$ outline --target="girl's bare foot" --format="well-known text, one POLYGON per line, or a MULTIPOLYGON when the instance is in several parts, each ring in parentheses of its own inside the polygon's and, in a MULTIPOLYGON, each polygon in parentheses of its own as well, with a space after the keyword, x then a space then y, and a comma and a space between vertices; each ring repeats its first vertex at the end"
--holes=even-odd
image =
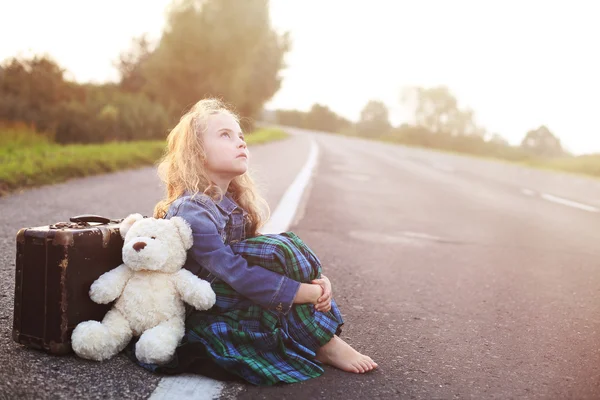
POLYGON ((316 355, 316 359, 321 362, 330 365, 348 372, 361 373, 367 372, 379 366, 369 357, 358 352, 335 334, 334 337, 325 345, 318 349, 316 355))

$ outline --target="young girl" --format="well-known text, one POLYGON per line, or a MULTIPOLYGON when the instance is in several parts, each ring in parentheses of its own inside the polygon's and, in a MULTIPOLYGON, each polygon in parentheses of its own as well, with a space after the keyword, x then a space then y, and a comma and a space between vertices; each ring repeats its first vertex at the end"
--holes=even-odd
MULTIPOLYGON (((188 253, 185 267, 210 282, 217 295, 217 302, 212 309, 205 311, 191 310, 186 320, 186 334, 177 352, 180 364, 197 352, 224 369, 256 385, 271 385, 278 382, 292 383, 320 376, 324 372, 320 363, 328 364, 348 372, 363 373, 378 367, 371 358, 356 351, 339 337, 343 319, 332 296, 331 283, 320 271, 319 259, 292 233, 277 235, 261 235, 258 230, 266 220, 259 205, 268 213, 268 205, 259 195, 248 172, 249 154, 237 116, 217 99, 204 99, 195 104, 183 117, 167 138, 168 148, 158 168, 159 175, 166 186, 167 196, 155 206, 154 218, 182 217, 191 225, 195 243, 188 253), (277 272, 262 265, 252 264, 246 256, 254 251, 259 259, 272 253, 284 254, 284 268, 277 272), (309 264, 316 270, 309 273, 313 280, 300 282, 300 277, 309 264), (253 240, 262 247, 248 247, 253 240), (248 250, 244 258, 238 253, 248 250)), ((156 371, 158 366, 142 365, 156 371)))

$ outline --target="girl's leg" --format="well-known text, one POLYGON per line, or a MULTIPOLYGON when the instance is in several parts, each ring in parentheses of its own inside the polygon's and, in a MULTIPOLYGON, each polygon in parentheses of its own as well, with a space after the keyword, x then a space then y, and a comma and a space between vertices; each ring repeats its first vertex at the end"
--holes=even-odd
MULTIPOLYGON (((279 235, 266 235, 275 241, 280 240, 281 256, 280 263, 263 264, 258 256, 256 260, 251 256, 247 258, 248 262, 259 263, 265 267, 284 275, 301 283, 308 283, 321 276, 321 263, 313 251, 292 232, 282 233, 288 240, 282 240, 279 235)), ((321 362, 349 372, 363 373, 379 367, 370 357, 363 355, 355 350, 335 334, 330 341, 317 349, 315 358, 321 362)), ((310 348, 317 347, 311 345, 315 342, 309 337, 295 337, 296 340, 310 348)), ((303 304, 296 304, 292 307, 303 307, 303 304)), ((302 330, 298 331, 305 336, 309 336, 302 330)), ((302 320, 294 322, 302 325, 302 320)), ((231 247, 235 250, 235 244, 231 247)), ((289 334, 294 335, 293 330, 289 334)), ((311 332, 317 335, 319 333, 311 332)))
POLYGON ((332 339, 325 345, 318 349, 316 356, 316 359, 321 362, 335 367, 348 372, 361 373, 365 373, 379 366, 369 357, 358 352, 335 334, 332 339))

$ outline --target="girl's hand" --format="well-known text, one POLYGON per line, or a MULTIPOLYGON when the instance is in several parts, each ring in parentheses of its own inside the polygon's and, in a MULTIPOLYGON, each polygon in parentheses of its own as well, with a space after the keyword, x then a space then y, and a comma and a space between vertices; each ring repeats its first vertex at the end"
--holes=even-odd
POLYGON ((317 311, 326 312, 330 310, 331 308, 332 290, 331 283, 327 277, 322 274, 320 279, 316 279, 311 281, 312 283, 320 285, 323 289, 323 293, 317 301, 315 308, 317 311))

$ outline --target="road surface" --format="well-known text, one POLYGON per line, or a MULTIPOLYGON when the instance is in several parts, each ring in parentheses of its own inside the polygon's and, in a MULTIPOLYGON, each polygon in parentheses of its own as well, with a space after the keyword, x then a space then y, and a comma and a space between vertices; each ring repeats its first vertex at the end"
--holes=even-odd
MULTIPOLYGON (((297 384, 263 388, 228 382, 220 397, 241 399, 320 398, 337 399, 382 398, 406 399, 526 398, 600 398, 600 182, 591 179, 323 133, 293 130, 293 138, 254 148, 252 162, 273 209, 309 154, 311 139, 318 145, 319 157, 300 213, 291 229, 318 254, 345 319, 342 338, 380 364, 378 370, 360 376, 327 367, 324 376, 297 384)), ((146 372, 121 355, 100 365, 70 356, 54 357, 16 345, 11 338, 14 279, 14 238, 19 227, 50 224, 76 214, 95 213, 119 218, 136 211, 148 216, 162 191, 152 167, 72 181, 0 198, 0 391, 6 398, 148 398, 161 378, 146 372)))

